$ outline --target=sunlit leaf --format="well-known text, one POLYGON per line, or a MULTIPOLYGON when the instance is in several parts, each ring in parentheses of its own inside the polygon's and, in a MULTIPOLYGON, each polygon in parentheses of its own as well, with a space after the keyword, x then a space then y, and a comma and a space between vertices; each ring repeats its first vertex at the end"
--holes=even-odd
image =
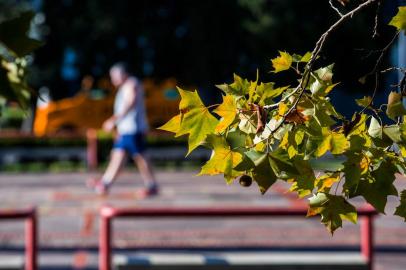
POLYGON ((237 114, 237 107, 236 102, 234 97, 230 95, 225 95, 227 96, 223 96, 223 103, 218 106, 214 111, 217 114, 222 117, 222 118, 218 124, 215 129, 215 131, 219 133, 225 131, 233 122, 237 114))
POLYGON ((198 175, 202 175, 206 174, 210 175, 223 174, 228 183, 229 183, 239 174, 234 172, 233 170, 242 160, 242 156, 239 152, 231 151, 230 147, 224 138, 220 136, 211 135, 207 137, 207 144, 213 149, 213 153, 209 161, 203 166, 201 171, 198 175))
POLYGON ((293 59, 291 55, 285 52, 279 51, 279 56, 271 60, 274 69, 273 72, 276 73, 277 73, 281 71, 288 70, 291 66, 293 59))
POLYGON ((399 7, 398 8, 398 13, 393 17, 389 23, 389 25, 391 25, 395 27, 399 30, 406 30, 406 6, 401 6, 399 7))

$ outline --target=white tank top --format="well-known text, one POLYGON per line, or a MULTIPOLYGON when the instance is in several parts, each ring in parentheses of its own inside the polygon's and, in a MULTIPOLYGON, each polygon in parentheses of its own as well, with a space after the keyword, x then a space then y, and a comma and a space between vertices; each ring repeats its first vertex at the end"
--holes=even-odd
MULTIPOLYGON (((135 80, 137 86, 136 101, 133 108, 129 110, 127 114, 116 123, 117 131, 120 135, 133 135, 139 133, 146 133, 148 130, 148 126, 144 101, 144 90, 142 85, 134 76, 128 79, 132 79, 135 80)), ((117 92, 115 99, 114 106, 114 114, 117 115, 121 114, 121 113, 124 108, 124 94, 123 87, 120 87, 117 92)))

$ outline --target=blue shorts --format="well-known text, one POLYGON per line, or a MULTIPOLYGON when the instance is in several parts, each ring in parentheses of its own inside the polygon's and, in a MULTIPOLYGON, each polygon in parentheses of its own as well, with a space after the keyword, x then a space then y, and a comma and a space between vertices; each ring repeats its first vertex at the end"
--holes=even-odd
POLYGON ((113 148, 116 149, 120 149, 124 150, 132 157, 138 154, 142 153, 146 150, 145 135, 141 133, 136 133, 138 134, 123 135, 119 135, 114 144, 113 148))

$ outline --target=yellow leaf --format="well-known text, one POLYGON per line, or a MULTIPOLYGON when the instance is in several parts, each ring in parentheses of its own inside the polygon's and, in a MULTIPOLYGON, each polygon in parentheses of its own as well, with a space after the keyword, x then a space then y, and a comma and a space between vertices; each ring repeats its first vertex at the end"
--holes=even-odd
POLYGON ((292 61, 293 59, 291 55, 285 52, 283 52, 279 51, 280 56, 277 57, 271 60, 274 69, 273 72, 276 73, 282 71, 287 70, 291 67, 292 61))
POLYGON ((178 133, 180 128, 181 120, 181 114, 180 114, 178 115, 177 115, 172 118, 166 123, 160 127, 157 128, 159 129, 174 133, 178 133))
POLYGON ((279 107, 278 112, 279 116, 283 116, 288 110, 288 106, 284 103, 282 101, 279 105, 279 107))
POLYGON ((224 138, 220 136, 209 136, 207 142, 212 146, 213 150, 212 156, 208 162, 203 166, 201 171, 198 175, 202 175, 206 174, 211 175, 221 174, 223 173, 228 182, 238 175, 233 169, 242 161, 243 156, 239 152, 231 151, 230 147, 224 138))
POLYGON ((338 182, 340 180, 340 176, 337 172, 336 174, 326 174, 321 176, 316 179, 316 185, 318 188, 318 192, 328 192, 334 183, 338 182))
POLYGON ((406 6, 401 6, 399 7, 398 8, 398 13, 392 19, 389 23, 389 25, 391 25, 395 27, 399 30, 406 30, 406 6))
POLYGON ((220 133, 226 130, 226 128, 230 126, 233 122, 236 116, 237 111, 237 107, 236 102, 234 97, 230 95, 225 95, 227 96, 223 96, 223 103, 217 107, 214 111, 217 114, 222 117, 221 121, 218 124, 215 129, 216 133, 220 133))

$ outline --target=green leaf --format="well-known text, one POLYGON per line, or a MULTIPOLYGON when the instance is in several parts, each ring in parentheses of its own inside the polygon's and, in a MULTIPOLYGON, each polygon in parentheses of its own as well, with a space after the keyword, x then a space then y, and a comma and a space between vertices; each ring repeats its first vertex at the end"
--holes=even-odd
POLYGON ((218 124, 215 129, 215 132, 219 133, 223 132, 233 123, 235 118, 237 114, 237 107, 236 102, 234 97, 230 95, 226 95, 224 96, 223 97, 223 102, 213 111, 217 114, 222 117, 221 121, 218 124))
POLYGON ((343 163, 344 167, 343 170, 345 178, 344 188, 347 193, 351 189, 357 187, 361 179, 361 175, 365 175, 368 171, 370 162, 369 158, 361 153, 357 152, 350 152, 346 154, 347 160, 343 163))
POLYGON ((238 152, 232 151, 229 146, 225 139, 221 136, 211 135, 207 137, 207 144, 210 145, 213 150, 213 153, 209 161, 203 166, 201 171, 198 175, 203 175, 205 174, 210 175, 223 174, 229 184, 239 173, 234 172, 234 168, 242 161, 242 155, 238 152))
POLYGON ((267 190, 271 187, 273 183, 275 183, 277 179, 276 175, 272 169, 270 163, 270 158, 268 154, 255 151, 256 150, 251 150, 245 153, 248 158, 255 164, 255 166, 252 172, 252 176, 254 180, 258 185, 261 193, 265 194, 267 190))
POLYGON ((354 206, 349 203, 344 197, 340 196, 333 195, 326 193, 318 193, 311 198, 310 199, 310 206, 308 216, 312 216, 317 214, 321 214, 321 222, 326 226, 329 231, 333 234, 336 229, 342 227, 342 220, 347 220, 353 223, 357 223, 357 212, 354 206))
POLYGON ((401 193, 400 199, 400 203, 397 207, 394 214, 403 218, 406 223, 406 190, 403 190, 401 193))
POLYGON ((30 53, 34 50, 41 46, 42 46, 42 42, 31 38, 27 36, 27 31, 28 33, 30 27, 31 21, 35 14, 29 11, 22 13, 17 17, 0 23, 0 42, 2 43, 11 51, 18 57, 22 57, 30 53))
POLYGON ((189 134, 188 142, 189 144, 189 149, 187 155, 197 147, 205 140, 207 135, 213 133, 215 128, 218 124, 218 120, 214 117, 204 105, 201 100, 197 92, 198 91, 188 91, 178 88, 181 98, 179 108, 183 116, 177 135, 189 134))
POLYGON ((385 208, 387 201, 387 197, 391 195, 396 196, 398 195, 397 191, 393 183, 395 179, 395 174, 397 170, 396 166, 392 163, 388 161, 383 161, 376 170, 371 172, 369 177, 360 181, 359 184, 350 191, 350 197, 361 195, 372 205, 380 212, 384 213, 385 208))
POLYGON ((312 52, 306 52, 300 60, 299 62, 305 62, 305 63, 309 62, 312 56, 312 52))
POLYGON ((394 143, 398 143, 402 142, 400 127, 397 125, 390 125, 392 126, 387 126, 383 128, 383 133, 389 137, 394 143))
POLYGON ((400 31, 401 30, 406 30, 406 6, 402 6, 398 7, 398 13, 393 17, 389 23, 389 25, 391 25, 395 27, 400 31))
POLYGON ((396 120, 396 117, 406 115, 406 110, 404 107, 402 103, 402 94, 395 92, 392 91, 389 95, 388 98, 388 104, 386 112, 386 113, 390 119, 396 120))
POLYGON ((293 177, 287 181, 293 183, 289 191, 296 191, 301 198, 306 196, 312 193, 312 192, 315 187, 315 183, 316 177, 315 179, 314 171, 309 161, 303 159, 303 156, 296 156, 294 159, 294 165, 296 169, 299 173, 292 176, 293 177))
POLYGON ((234 82, 230 84, 226 84, 216 85, 216 87, 223 91, 226 95, 227 94, 233 95, 237 97, 241 97, 248 94, 249 92, 249 88, 250 84, 247 79, 242 79, 241 77, 236 74, 234 74, 234 82))
POLYGON ((372 97, 368 96, 365 96, 361 99, 356 99, 356 102, 358 106, 362 107, 366 107, 370 106, 370 105, 372 101, 372 97))
POLYGON ((279 56, 271 60, 274 69, 273 72, 276 73, 280 72, 281 71, 288 70, 291 66, 293 59, 291 55, 289 53, 285 52, 279 51, 279 56))

